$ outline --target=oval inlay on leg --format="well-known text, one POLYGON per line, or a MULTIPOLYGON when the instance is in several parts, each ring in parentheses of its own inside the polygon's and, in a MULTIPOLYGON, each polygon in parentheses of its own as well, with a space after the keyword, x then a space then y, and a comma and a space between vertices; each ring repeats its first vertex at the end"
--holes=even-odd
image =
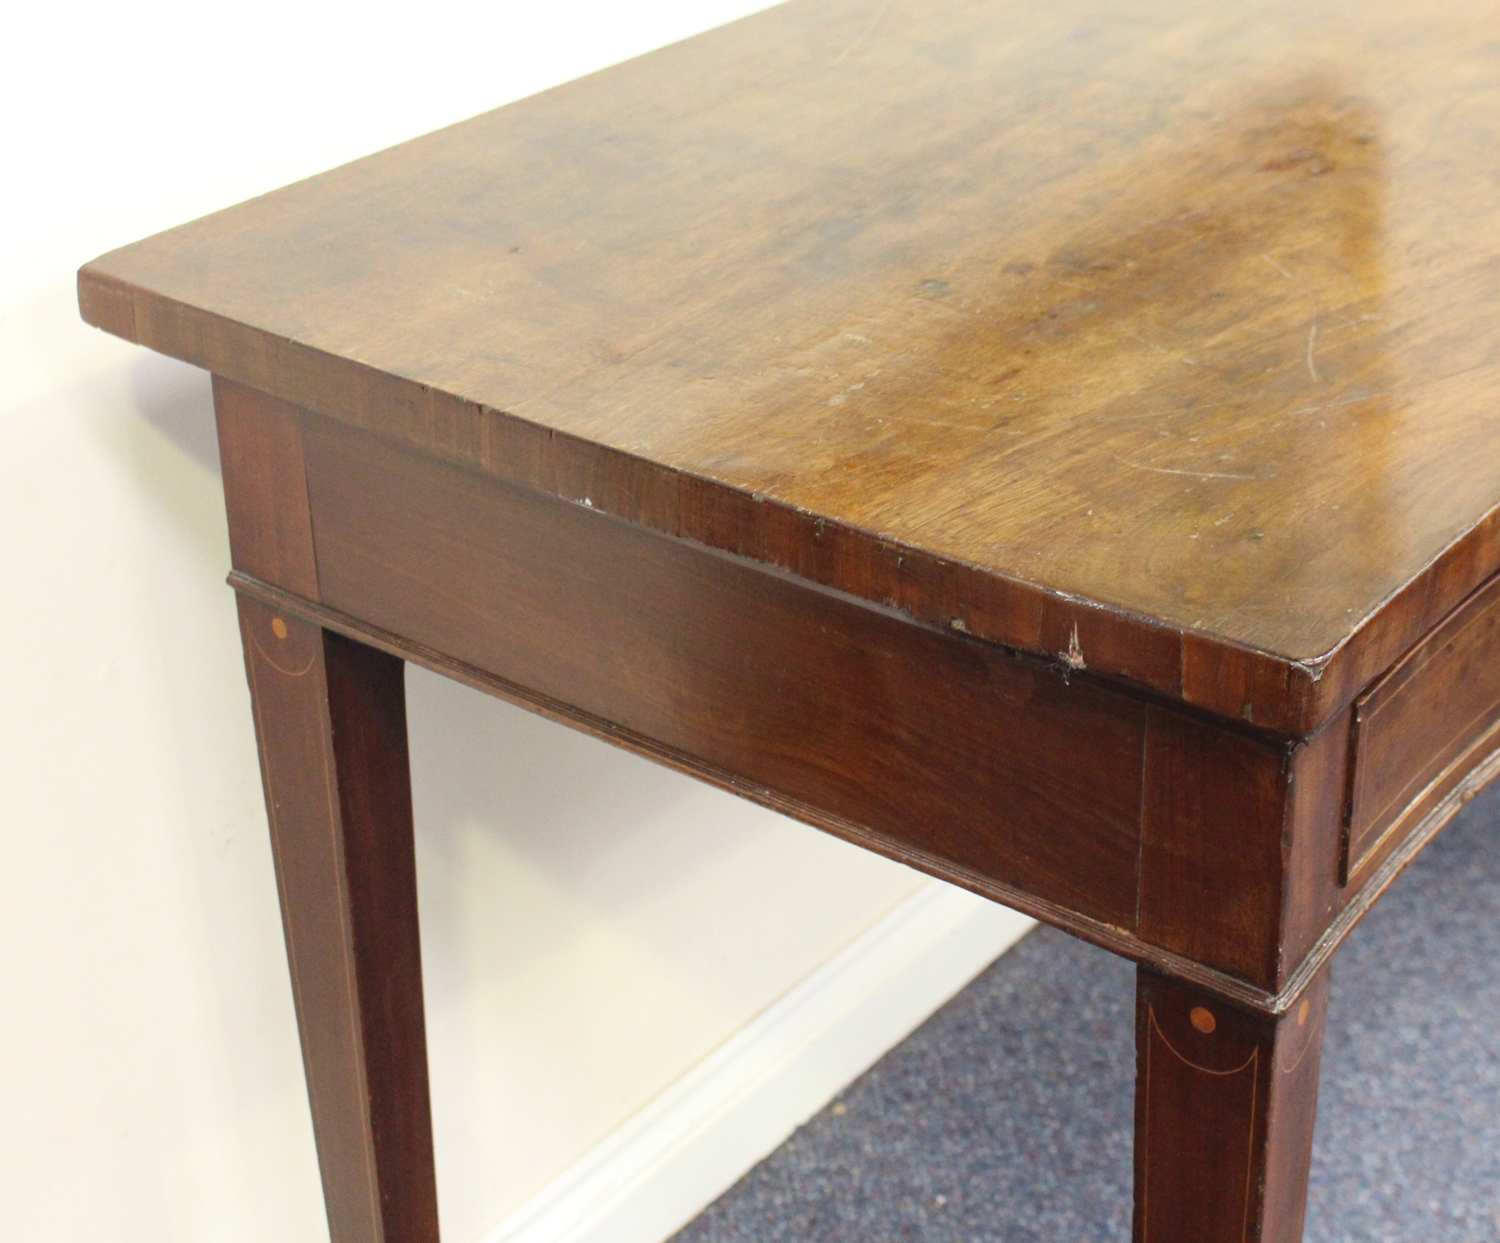
POLYGON ((1203 1034, 1210 1034, 1217 1028, 1217 1022, 1212 1012, 1202 1006, 1192 1008, 1189 1016, 1193 1027, 1203 1034))
POLYGON ((288 629, 284 620, 280 617, 274 617, 271 622, 271 628, 273 633, 278 640, 285 640, 288 635, 288 629))

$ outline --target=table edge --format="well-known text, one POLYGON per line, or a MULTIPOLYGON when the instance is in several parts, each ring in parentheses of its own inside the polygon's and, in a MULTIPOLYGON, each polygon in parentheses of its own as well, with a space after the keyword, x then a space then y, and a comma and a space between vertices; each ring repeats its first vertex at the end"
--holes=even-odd
POLYGON ((717 481, 544 426, 167 297, 107 272, 108 253, 78 270, 78 300, 84 322, 127 340, 440 458, 789 575, 907 616, 1057 662, 1064 671, 1082 671, 1126 682, 1216 715, 1284 736, 1305 736, 1320 728, 1500 567, 1500 505, 1488 512, 1373 611, 1337 647, 1314 658, 1293 658, 959 561, 717 481))

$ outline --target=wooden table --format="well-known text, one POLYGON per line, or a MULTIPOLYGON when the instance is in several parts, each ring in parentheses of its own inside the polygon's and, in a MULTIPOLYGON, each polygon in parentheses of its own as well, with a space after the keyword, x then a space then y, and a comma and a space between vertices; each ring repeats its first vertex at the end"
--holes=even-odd
POLYGON ((1139 962, 1135 1238, 1142 1243, 1290 1242, 1301 1235, 1331 954, 1392 878, 1500 764, 1500 16, 1489 5, 1398 0, 1273 0, 1256 6, 1089 0, 800 0, 101 257, 79 274, 87 321, 213 371, 234 567, 311 1101, 334 1240, 421 1243, 437 1239, 402 682, 406 659, 510 699, 1029 913, 1139 962))

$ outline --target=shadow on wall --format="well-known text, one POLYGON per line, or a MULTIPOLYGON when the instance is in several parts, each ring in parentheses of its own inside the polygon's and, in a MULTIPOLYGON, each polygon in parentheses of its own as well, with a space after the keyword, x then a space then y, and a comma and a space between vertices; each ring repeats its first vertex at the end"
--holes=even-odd
POLYGON ((415 799, 419 805, 418 824, 428 850, 445 851, 462 828, 483 822, 537 869, 568 880, 603 910, 649 901, 652 879, 669 870, 677 880, 717 852, 713 832, 683 835, 674 814, 701 792, 714 799, 731 797, 595 739, 479 693, 439 675, 409 666, 407 682, 415 799))
POLYGON ((143 351, 130 367, 129 378, 131 397, 141 417, 196 463, 216 476, 220 475, 219 451, 213 409, 209 374, 202 369, 150 351, 143 351))
MULTIPOLYGON (((696 782, 438 676, 410 670, 408 677, 414 791, 419 807, 417 822, 428 855, 439 858, 452 853, 454 834, 481 824, 527 855, 532 866, 559 878, 567 876, 605 909, 632 894, 637 901, 649 901, 650 880, 669 864, 680 875, 693 869, 696 854, 714 854, 714 834, 683 835, 662 830, 673 806, 702 789, 696 782)), ((219 476, 220 467, 209 374, 200 368, 145 351, 130 367, 130 391, 139 416, 200 466, 219 476)))

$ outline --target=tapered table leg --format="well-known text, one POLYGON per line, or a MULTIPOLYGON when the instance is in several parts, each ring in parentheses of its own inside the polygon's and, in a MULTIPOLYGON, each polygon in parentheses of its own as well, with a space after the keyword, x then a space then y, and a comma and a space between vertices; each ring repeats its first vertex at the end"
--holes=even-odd
POLYGON ((1137 989, 1137 1072, 1134 1241, 1138 1243, 1295 1243, 1302 1239, 1328 985, 1326 967, 1285 1016, 1270 1018, 1237 1010, 1193 987, 1140 968, 1137 989))
POLYGON ((402 661, 241 596, 240 615, 312 1114, 333 1243, 437 1243, 438 1233, 423 1012, 402 661))

